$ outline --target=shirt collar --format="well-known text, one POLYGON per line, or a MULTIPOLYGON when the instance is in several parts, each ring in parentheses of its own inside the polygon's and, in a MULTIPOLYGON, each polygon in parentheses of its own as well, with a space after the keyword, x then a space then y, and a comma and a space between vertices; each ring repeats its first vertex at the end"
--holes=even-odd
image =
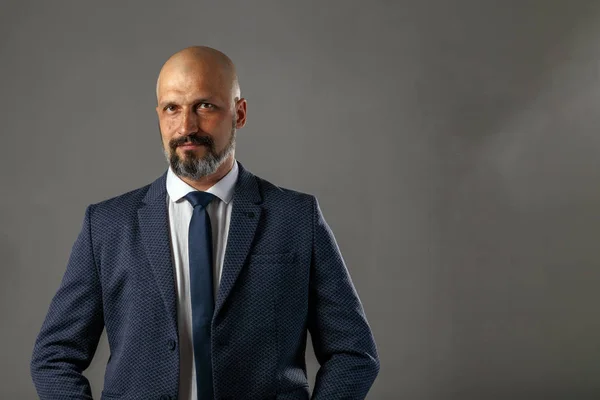
MULTIPOLYGON (((237 162, 235 159, 234 161, 232 169, 222 178, 206 191, 214 195, 227 204, 231 201, 238 176, 238 167, 237 162)), ((179 201, 190 192, 198 190, 183 181, 173 171, 170 166, 167 173, 166 186, 171 201, 175 202, 179 201)))

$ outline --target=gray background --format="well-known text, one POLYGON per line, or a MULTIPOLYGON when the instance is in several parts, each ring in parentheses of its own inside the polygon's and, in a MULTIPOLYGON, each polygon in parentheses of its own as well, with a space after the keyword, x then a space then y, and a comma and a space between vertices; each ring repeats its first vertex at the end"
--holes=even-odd
MULTIPOLYGON (((600 3, 592 1, 274 1, 166 2, 2 1, 0 11, 0 117, 2 132, 0 171, 2 193, 0 197, 1 315, 0 399, 35 399, 29 373, 31 350, 50 300, 59 284, 87 205, 150 183, 165 170, 155 112, 155 80, 160 66, 171 53, 189 45, 206 44, 227 52, 238 66, 243 95, 248 99, 248 126, 238 132, 238 159, 253 172, 280 185, 315 194, 338 241, 364 305, 380 351, 382 369, 368 399, 600 399, 599 238, 600 119, 600 3)), ((104 338, 88 374, 98 396, 108 351, 104 338)), ((311 355, 310 368, 312 375, 317 367, 311 355)))

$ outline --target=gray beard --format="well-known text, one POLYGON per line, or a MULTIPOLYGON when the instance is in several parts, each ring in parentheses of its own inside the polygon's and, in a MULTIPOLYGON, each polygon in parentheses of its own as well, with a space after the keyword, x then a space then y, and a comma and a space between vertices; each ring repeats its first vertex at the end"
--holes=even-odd
POLYGON ((221 152, 217 153, 207 146, 207 153, 200 158, 191 152, 187 154, 185 159, 182 159, 175 150, 168 149, 164 150, 164 154, 174 173, 178 176, 196 180, 215 173, 218 169, 229 156, 235 152, 235 143, 236 129, 232 128, 230 139, 226 147, 221 152))

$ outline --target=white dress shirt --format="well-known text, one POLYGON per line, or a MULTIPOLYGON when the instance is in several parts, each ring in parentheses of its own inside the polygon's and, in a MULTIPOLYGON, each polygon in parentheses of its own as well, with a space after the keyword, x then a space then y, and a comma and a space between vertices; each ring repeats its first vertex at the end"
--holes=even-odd
MULTIPOLYGON (((169 224, 176 279, 178 326, 180 361, 180 375, 178 400, 197 400, 197 394, 192 335, 192 315, 190 293, 190 284, 188 242, 188 231, 194 207, 183 197, 190 192, 197 190, 184 182, 169 168, 166 181, 169 224)), ((206 206, 212 229, 214 290, 215 299, 218 292, 225 252, 232 208, 232 198, 236 181, 238 177, 238 161, 234 161, 232 169, 219 181, 206 191, 218 197, 206 206)))

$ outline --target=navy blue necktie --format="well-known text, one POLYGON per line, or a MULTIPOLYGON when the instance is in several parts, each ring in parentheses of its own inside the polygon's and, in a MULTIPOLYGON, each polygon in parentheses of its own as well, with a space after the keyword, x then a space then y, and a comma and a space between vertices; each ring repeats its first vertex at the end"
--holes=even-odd
POLYGON ((192 316, 192 329, 198 400, 213 400, 212 366, 211 359, 211 321, 213 316, 214 308, 212 255, 212 235, 210 219, 205 207, 216 197, 210 193, 198 191, 188 193, 185 197, 194 208, 189 227, 189 257, 190 285, 192 316))

